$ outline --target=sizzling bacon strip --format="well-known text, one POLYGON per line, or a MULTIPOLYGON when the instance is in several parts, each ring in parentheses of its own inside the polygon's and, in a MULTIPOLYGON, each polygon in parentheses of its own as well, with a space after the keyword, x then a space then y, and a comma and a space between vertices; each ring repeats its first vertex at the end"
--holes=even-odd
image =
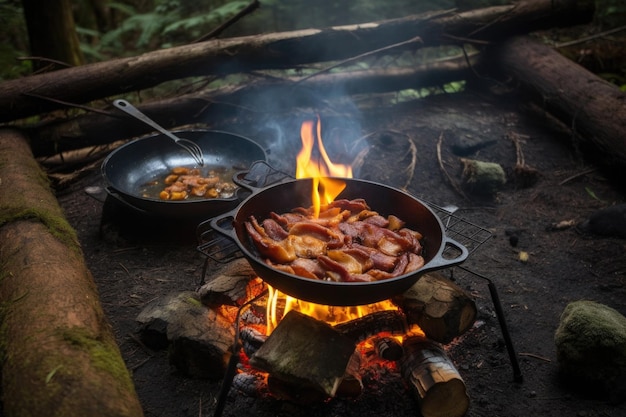
POLYGON ((245 225, 250 237, 267 264, 282 271, 308 278, 347 282, 367 282, 392 278, 418 270, 424 265, 421 242, 422 235, 418 232, 405 227, 405 222, 397 217, 392 215, 385 217, 370 209, 364 199, 344 200, 335 200, 321 209, 318 218, 313 217, 313 208, 298 207, 289 213, 280 214, 272 212, 260 225, 258 221, 253 215, 245 225))

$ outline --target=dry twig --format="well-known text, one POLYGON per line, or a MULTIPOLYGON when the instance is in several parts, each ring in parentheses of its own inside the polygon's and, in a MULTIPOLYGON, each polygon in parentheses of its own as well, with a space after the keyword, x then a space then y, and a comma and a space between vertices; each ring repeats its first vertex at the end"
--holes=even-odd
POLYGON ((403 186, 402 189, 406 190, 412 181, 417 161, 417 149, 415 143, 411 139, 411 138, 407 136, 407 139, 409 143, 411 157, 411 161, 409 165, 406 169, 408 176, 407 180, 403 186))
POLYGON ((565 185, 567 183, 573 180, 591 173, 595 172, 598 168, 590 168, 575 174, 563 180, 559 183, 559 186, 565 185))
POLYGON ((456 183, 448 173, 443 163, 441 153, 441 148, 444 136, 442 131, 440 134, 437 144, 437 157, 440 169, 448 181, 455 191, 465 199, 469 200, 465 193, 461 190, 460 186, 456 183))
POLYGON ((193 43, 203 42, 216 37, 220 34, 226 29, 232 25, 243 17, 259 8, 260 4, 259 0, 253 0, 253 1, 232 17, 222 24, 207 34, 192 42, 193 43))
POLYGON ((394 44, 361 54, 341 61, 329 66, 314 73, 299 79, 295 84, 299 84, 309 79, 319 75, 330 71, 335 68, 339 67, 358 60, 366 57, 378 54, 382 52, 395 49, 409 44, 416 43, 422 43, 421 37, 417 36, 408 40, 394 44))
POLYGON ((615 28, 582 38, 571 41, 565 42, 560 43, 555 45, 555 48, 560 48, 567 47, 594 40, 606 36, 626 30, 626 26, 622 26, 615 28))
POLYGON ((540 175, 539 171, 525 164, 525 159, 521 144, 521 135, 514 132, 510 132, 506 135, 511 139, 514 144, 516 152, 516 164, 513 171, 516 182, 520 187, 525 188, 534 185, 537 181, 540 175))

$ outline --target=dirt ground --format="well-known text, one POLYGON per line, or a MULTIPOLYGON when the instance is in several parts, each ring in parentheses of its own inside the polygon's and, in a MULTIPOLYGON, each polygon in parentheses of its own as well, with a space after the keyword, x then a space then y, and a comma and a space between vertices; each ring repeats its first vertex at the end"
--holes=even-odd
MULTIPOLYGON (((480 313, 474 328, 446 347, 466 384, 471 403, 467 416, 545 416, 614 417, 626 415, 626 403, 572 387, 560 380, 553 336, 564 307, 570 302, 583 299, 599 301, 626 315, 626 252, 624 239, 583 235, 574 226, 556 230, 551 226, 563 221, 581 222, 597 209, 625 201, 624 192, 585 159, 572 143, 569 135, 523 103, 515 94, 492 95, 485 91, 440 95, 400 104, 382 103, 376 106, 338 110, 330 105, 316 109, 330 132, 332 125, 357 140, 362 163, 357 176, 402 188, 421 199, 440 206, 457 205, 456 216, 490 231, 492 237, 475 249, 463 265, 473 273, 454 268, 443 272, 474 296, 480 313), (452 150, 459 136, 487 140, 488 144, 465 157, 502 164, 508 175, 508 183, 490 199, 466 193, 467 199, 448 182, 437 159, 437 143, 442 134, 442 160, 445 170, 456 183, 461 179, 461 159, 452 150), (512 365, 486 282, 477 273, 492 280, 497 288, 524 382, 514 382, 512 365), (540 173, 537 183, 524 187, 512 178, 517 153, 511 137, 518 137, 527 165, 540 173), (520 252, 528 252, 528 261, 520 261, 520 252)), ((169 365, 166 351, 145 350, 137 341, 135 317, 149 301, 173 291, 194 290, 202 279, 203 254, 199 252, 192 227, 179 234, 170 234, 165 220, 139 222, 137 216, 121 210, 104 210, 104 202, 87 194, 88 187, 103 187, 98 169, 59 194, 59 200, 82 242, 85 258, 97 284, 104 308, 112 324, 147 417, 212 416, 221 380, 197 380, 184 377, 169 365)), ((419 416, 418 402, 393 369, 382 375, 369 370, 364 376, 364 392, 356 399, 336 399, 305 407, 264 397, 254 398, 231 390, 223 415, 296 416, 419 416)), ((211 126, 249 136, 270 150, 270 162, 281 168, 293 167, 293 152, 299 145, 299 122, 311 112, 295 108, 289 113, 249 114, 211 126), (286 139, 278 141, 280 126, 286 139)))

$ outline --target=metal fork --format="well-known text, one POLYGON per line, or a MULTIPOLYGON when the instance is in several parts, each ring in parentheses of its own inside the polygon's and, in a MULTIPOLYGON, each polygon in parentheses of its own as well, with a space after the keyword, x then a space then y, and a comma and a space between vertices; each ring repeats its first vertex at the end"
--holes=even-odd
POLYGON ((161 133, 172 139, 175 143, 183 148, 188 152, 189 152, 194 159, 200 166, 204 166, 204 159, 202 149, 195 143, 187 139, 180 138, 158 124, 148 117, 127 101, 119 98, 112 103, 119 109, 141 121, 149 125, 161 133))

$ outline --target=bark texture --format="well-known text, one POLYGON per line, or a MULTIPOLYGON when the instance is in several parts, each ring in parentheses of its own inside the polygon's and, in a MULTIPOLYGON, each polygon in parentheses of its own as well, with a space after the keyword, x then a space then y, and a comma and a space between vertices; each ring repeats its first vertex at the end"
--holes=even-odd
MULTIPOLYGON (((145 104, 138 107, 155 120, 160 121, 163 126, 173 130, 181 126, 197 124, 206 125, 212 120, 222 120, 244 115, 250 115, 257 111, 270 108, 277 112, 290 111, 296 103, 316 107, 319 101, 340 94, 362 94, 381 93, 413 88, 440 86, 450 82, 467 79, 473 75, 470 66, 477 65, 477 56, 471 56, 468 63, 463 56, 412 68, 396 68, 353 71, 334 74, 320 74, 303 82, 301 77, 274 79, 261 79, 242 85, 228 86, 218 89, 205 90, 145 104), (250 107, 251 102, 260 104, 250 107)), ((60 152, 107 144, 118 140, 148 134, 153 130, 146 125, 124 115, 114 109, 109 114, 89 113, 70 119, 58 119, 40 125, 29 131, 33 152, 36 157, 53 155, 60 152)))
POLYGON ((512 5, 491 7, 458 13, 450 12, 439 12, 385 21, 320 29, 312 29, 214 40, 151 52, 134 57, 119 59, 77 67, 6 82, 0 85, 0 122, 10 121, 66 107, 70 104, 85 103, 97 99, 148 88, 170 80, 210 74, 230 74, 272 68, 290 68, 309 63, 342 60, 401 43, 404 50, 424 46, 488 41, 543 28, 587 22, 593 17, 594 4, 592 0, 528 0, 512 5))
POLYGON ((529 37, 515 37, 500 44, 491 51, 493 62, 498 62, 501 71, 515 78, 523 90, 542 108, 557 118, 572 130, 575 143, 579 148, 587 147, 592 150, 597 163, 620 178, 626 167, 626 93, 620 91, 618 87, 600 78, 562 55, 556 50, 529 37))
POLYGON ((4 416, 139 416, 143 415, 130 375, 124 363, 110 327, 103 313, 93 279, 85 264, 75 233, 65 219, 57 201, 50 191, 45 177, 33 157, 25 137, 15 130, 0 130, 0 293, 2 320, 0 338, 2 349, 2 387, 4 416))

